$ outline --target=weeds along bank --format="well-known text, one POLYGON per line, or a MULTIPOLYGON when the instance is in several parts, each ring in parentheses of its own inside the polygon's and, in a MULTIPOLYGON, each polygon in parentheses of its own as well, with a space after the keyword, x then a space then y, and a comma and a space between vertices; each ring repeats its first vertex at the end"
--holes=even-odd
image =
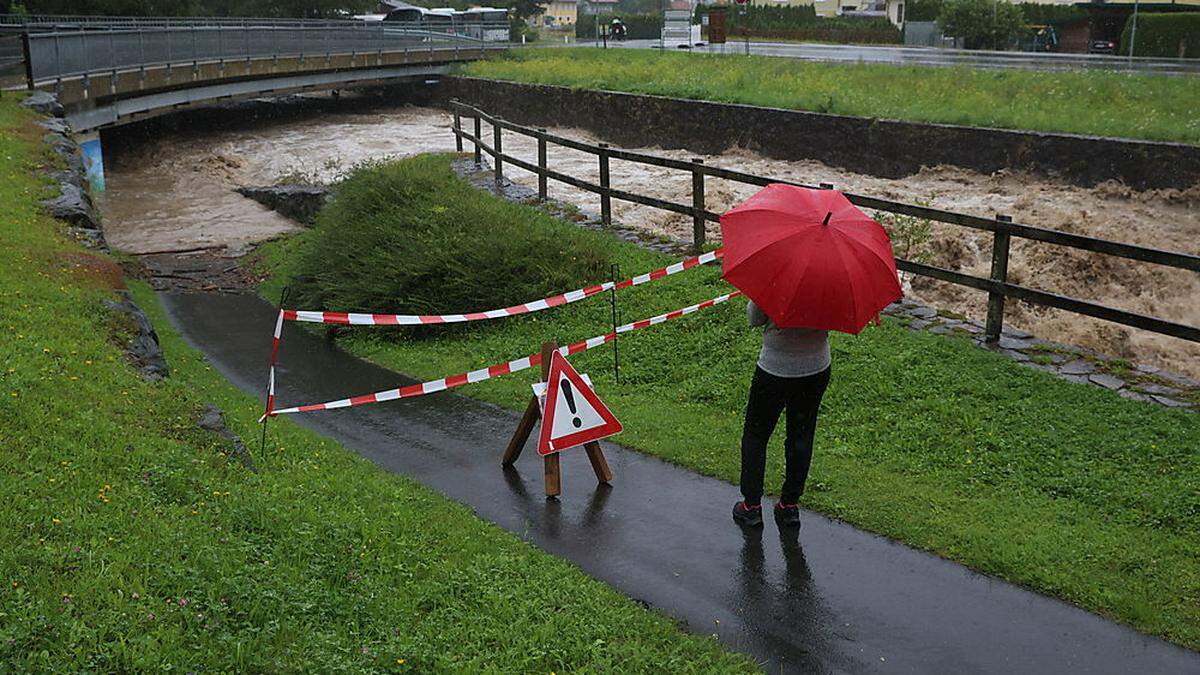
POLYGON ((385 473, 352 453, 289 422, 274 424, 265 452, 250 442, 257 473, 230 458, 229 442, 197 425, 206 403, 221 407, 233 432, 255 440, 261 403, 236 391, 171 330, 152 293, 140 282, 131 287, 157 327, 172 371, 169 379, 143 381, 121 353, 126 329, 102 304, 121 286, 123 259, 88 252, 66 238, 63 226, 41 214, 36 203, 48 189, 36 175, 50 160, 38 145, 42 132, 9 95, 0 105, 0 326, 6 336, 0 378, 0 601, 0 663, 15 672, 140 670, 469 672, 639 669, 746 671, 754 664, 719 649, 713 641, 684 635, 673 625, 560 561, 475 518, 469 511, 402 477, 385 473))
MULTIPOLYGON (((1129 401, 1097 388, 1073 385, 952 338, 911 332, 889 321, 856 337, 834 335, 834 378, 823 405, 813 477, 804 505, 1058 597, 1192 647, 1200 646, 1200 611, 1192 600, 1200 591, 1200 536, 1192 525, 1200 510, 1200 498, 1191 487, 1200 476, 1200 420, 1196 415, 1129 401)), ((276 298, 281 285, 353 288, 379 265, 374 256, 329 258, 319 253, 341 235, 361 247, 386 249, 394 269, 375 297, 358 297, 363 306, 314 309, 424 308, 427 293, 404 279, 425 264, 416 257, 423 236, 460 225, 464 237, 446 237, 446 255, 489 247, 522 247, 549 234, 562 238, 569 251, 605 251, 627 276, 648 271, 674 259, 553 219, 531 207, 510 204, 467 186, 450 171, 450 156, 413 159, 356 173, 339 186, 314 229, 264 246, 258 268, 271 274, 263 293, 276 298), (384 214, 362 207, 364 193, 391 195, 392 205, 384 214), (491 225, 481 232, 473 223, 482 217, 491 225), (510 228, 514 218, 529 228, 510 228)), ((733 483, 737 479, 742 410, 760 337, 747 327, 739 301, 620 338, 620 383, 613 378, 611 352, 601 348, 572 357, 626 426, 616 441, 733 483)), ((400 329, 342 329, 337 342, 358 355, 422 379, 440 377, 530 354, 549 337, 567 343, 609 330, 610 307, 599 298, 519 318, 410 332, 400 329)), ((713 297, 728 289, 715 268, 703 268, 620 293, 621 319, 628 322, 713 297)), ((526 406, 532 371, 467 386, 459 391, 516 410, 526 406)), ((561 248, 525 246, 528 280, 546 274, 529 299, 575 287, 556 287, 558 270, 570 263, 561 248)), ((460 268, 449 270, 486 309, 507 303, 503 285, 460 268)), ((769 484, 777 484, 783 468, 777 452, 771 458, 769 484)), ((279 404, 290 404, 285 377, 278 388, 279 404)))
POLYGON ((476 77, 665 96, 877 118, 999 128, 1060 132, 1200 144, 1200 121, 1194 112, 1200 104, 1200 90, 1194 78, 1132 74, 1104 71, 1038 72, 998 70, 811 63, 793 59, 754 56, 731 58, 720 55, 658 53, 648 50, 575 49, 515 50, 501 57, 474 62, 461 68, 464 74, 476 77))

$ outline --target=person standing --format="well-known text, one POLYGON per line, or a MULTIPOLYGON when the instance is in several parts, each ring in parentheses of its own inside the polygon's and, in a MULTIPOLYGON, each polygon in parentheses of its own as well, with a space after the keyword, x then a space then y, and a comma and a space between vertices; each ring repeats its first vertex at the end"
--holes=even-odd
POLYGON ((778 503, 774 506, 774 518, 780 527, 791 528, 800 527, 798 500, 803 492, 811 464, 818 411, 831 374, 831 358, 827 331, 777 327, 754 302, 747 303, 747 316, 750 326, 763 326, 763 342, 750 388, 741 445, 741 473, 740 486, 743 498, 733 506, 733 519, 741 525, 762 526, 762 500, 768 442, 782 413, 786 411, 785 460, 785 478, 778 503))

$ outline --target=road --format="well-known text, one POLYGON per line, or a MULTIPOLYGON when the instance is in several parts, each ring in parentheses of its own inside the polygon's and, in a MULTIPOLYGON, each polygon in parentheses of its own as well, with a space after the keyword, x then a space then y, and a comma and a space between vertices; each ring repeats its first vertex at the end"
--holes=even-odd
MULTIPOLYGON (((743 532, 730 520, 729 509, 738 494, 734 486, 609 443, 604 448, 616 477, 612 486, 597 486, 583 452, 566 451, 562 461, 564 492, 561 500, 545 500, 541 488, 541 465, 530 447, 512 471, 502 471, 499 460, 505 440, 517 423, 518 415, 447 392, 400 402, 298 416, 295 421, 339 441, 388 470, 405 474, 472 508, 477 515, 576 565, 622 592, 680 620, 692 633, 717 635, 728 647, 754 655, 765 672, 1200 673, 1200 655, 1071 606, 807 511, 800 537, 780 536, 773 524, 743 532)), ((248 393, 261 394, 275 309, 254 295, 169 294, 160 296, 175 326, 225 376, 248 393)), ((281 405, 323 400, 410 383, 406 378, 345 354, 318 336, 286 324, 277 386, 281 405)))
MULTIPOLYGON (((1200 59, 1173 59, 1129 58, 1104 55, 1017 52, 900 47, 811 43, 750 42, 751 54, 792 58, 813 61, 844 62, 931 66, 961 66, 998 69, 1057 70, 1089 69, 1168 74, 1200 74, 1200 59)), ((697 52, 736 55, 745 54, 744 42, 734 40, 724 45, 709 45, 693 48, 697 52)), ((624 42, 609 42, 610 47, 649 49, 659 49, 659 40, 631 40, 624 42)))

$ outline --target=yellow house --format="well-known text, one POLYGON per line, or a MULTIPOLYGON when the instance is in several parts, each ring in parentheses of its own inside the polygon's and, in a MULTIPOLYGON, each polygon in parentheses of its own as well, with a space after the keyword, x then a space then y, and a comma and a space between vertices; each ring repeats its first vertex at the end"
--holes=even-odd
POLYGON ((538 16, 537 23, 548 27, 562 26, 560 27, 574 26, 577 20, 578 9, 576 0, 551 0, 544 5, 543 12, 538 16))

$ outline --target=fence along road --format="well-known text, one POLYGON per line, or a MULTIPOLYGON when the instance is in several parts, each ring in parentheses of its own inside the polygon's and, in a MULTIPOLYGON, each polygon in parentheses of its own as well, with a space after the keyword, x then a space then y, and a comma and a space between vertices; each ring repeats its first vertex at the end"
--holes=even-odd
MULTIPOLYGON (((462 152, 464 139, 473 143, 476 164, 481 163, 484 152, 492 157, 495 179, 503 178, 503 166, 507 163, 538 175, 539 198, 548 197, 548 178, 600 195, 602 223, 611 226, 611 199, 618 199, 690 216, 693 220, 693 248, 698 251, 704 247, 706 222, 719 222, 720 214, 705 209, 704 182, 707 176, 758 186, 776 183, 832 189, 831 185, 812 186, 705 165, 700 159, 689 162, 628 151, 552 135, 541 129, 514 124, 459 101, 451 101, 457 149, 462 152), (609 179, 609 162, 613 159, 686 171, 692 175, 692 204, 682 204, 612 188, 609 179), (595 155, 598 161, 600 184, 593 183, 547 168, 547 147, 549 143, 595 155), (503 129, 537 139, 537 163, 533 163, 502 153, 503 129), (488 145, 482 132, 483 121, 492 127, 492 143, 488 145), (474 133, 463 130, 462 117, 473 118, 474 133)), ((1138 246, 1021 224, 1004 215, 988 218, 846 193, 850 201, 860 207, 992 232, 993 242, 991 274, 986 278, 897 258, 897 268, 911 273, 986 292, 989 300, 985 336, 990 343, 999 340, 1002 331, 1005 300, 1011 298, 1200 343, 1200 327, 1192 326, 1007 282, 1010 243, 1012 236, 1200 273, 1200 256, 1138 246)))
MULTIPOLYGON (((1089 54, 972 50, 889 46, 762 42, 751 41, 750 54, 817 61, 951 67, 955 66, 992 69, 1059 70, 1108 70, 1179 75, 1184 74, 1200 74, 1200 59, 1170 59, 1089 54)), ((729 35, 727 44, 693 47, 692 51, 703 53, 745 55, 745 45, 737 35, 729 35)), ((659 48, 660 40, 609 41, 609 46, 646 49, 659 48)))
POLYGON ((486 41, 470 33, 484 34, 483 23, 452 23, 332 21, 284 21, 261 19, 135 22, 113 19, 108 22, 73 25, 41 23, 21 33, 28 88, 55 92, 68 111, 72 126, 82 131, 214 99, 369 84, 397 78, 427 76, 445 72, 453 62, 477 59, 492 50, 507 48, 507 43, 486 41))

